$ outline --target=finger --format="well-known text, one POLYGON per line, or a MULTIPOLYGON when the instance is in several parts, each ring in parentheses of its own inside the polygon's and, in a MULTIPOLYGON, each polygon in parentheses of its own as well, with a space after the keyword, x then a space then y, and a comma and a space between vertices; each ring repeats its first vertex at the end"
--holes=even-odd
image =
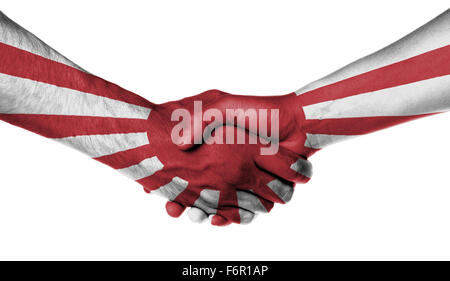
POLYGON ((299 174, 304 175, 306 178, 304 182, 302 183, 305 183, 311 179, 313 171, 311 162, 305 159, 300 157, 300 158, 290 166, 290 169, 294 171, 299 174))
POLYGON ((273 207, 274 203, 279 203, 283 204, 285 203, 274 190, 271 189, 268 184, 276 179, 276 178, 272 176, 267 173, 261 173, 258 178, 258 183, 250 190, 260 197, 261 202, 267 210, 268 211, 270 211, 273 207))
POLYGON ((267 213, 271 211, 274 206, 274 202, 269 201, 262 198, 259 198, 260 201, 267 211, 266 211, 267 213))
POLYGON ((262 185, 254 189, 257 194, 274 202, 284 204, 288 202, 292 197, 294 190, 294 183, 286 181, 282 179, 273 179, 265 185, 262 185))
POLYGON ((280 148, 277 154, 271 155, 256 155, 254 158, 256 165, 262 169, 280 177, 288 181, 299 183, 305 183, 309 181, 312 175, 312 166, 310 162, 302 157, 288 150, 280 148))
MULTIPOLYGON (((219 191, 215 190, 197 187, 193 185, 189 185, 182 193, 177 196, 176 201, 181 203, 186 206, 192 206, 188 211, 188 216, 191 221, 200 223, 204 221, 210 215, 216 214, 217 210, 218 203, 219 197, 219 191)), ((221 224, 225 224, 224 220, 221 224)))
POLYGON ((208 214, 207 214, 202 210, 200 208, 192 207, 188 210, 188 216, 192 222, 199 223, 203 222, 204 221, 208 218, 208 214))
POLYGON ((253 193, 252 193, 245 191, 237 191, 238 205, 239 207, 250 211, 254 213, 257 212, 267 213, 268 211, 261 202, 260 198, 253 193))
POLYGON ((243 224, 248 224, 252 222, 255 217, 255 213, 249 211, 241 208, 239 208, 240 223, 243 224))
POLYGON ((224 188, 222 188, 220 193, 217 211, 217 215, 218 215, 226 219, 230 223, 240 223, 240 219, 238 203, 236 189, 232 186, 227 186, 224 188))
POLYGON ((294 189, 294 184, 290 182, 282 181, 284 180, 275 179, 267 184, 267 185, 282 201, 282 202, 286 203, 290 201, 293 195, 294 189))
MULTIPOLYGON (((220 192, 216 190, 203 189, 201 192, 199 197, 194 204, 194 206, 188 213, 191 219, 195 222, 204 220, 208 214, 212 215, 211 224, 218 226, 224 226, 234 222, 235 223, 250 223, 254 217, 254 213, 238 206, 236 200, 236 196, 231 195, 236 192, 232 189, 220 192)), ((246 192, 241 192, 242 194, 241 198, 246 197, 244 205, 250 206, 248 202, 253 201, 252 205, 256 208, 259 198, 248 193, 244 194, 246 192)), ((260 205, 261 210, 265 210, 264 206, 260 205)))
POLYGON ((193 206, 194 206, 200 209, 207 214, 215 214, 217 211, 219 200, 220 192, 216 190, 206 189, 205 189, 200 192, 199 198, 194 202, 193 206))
MULTIPOLYGON (((263 213, 267 212, 267 213, 271 211, 274 205, 274 202, 269 200, 262 194, 257 194, 259 193, 253 190, 254 189, 249 189, 248 192, 249 192, 256 195, 258 197, 259 201, 263 206, 265 210, 263 213)), ((266 176, 269 178, 271 177, 266 176)))
MULTIPOLYGON (((223 225, 228 225, 232 223, 240 223, 240 221, 239 208, 235 207, 222 207, 218 209, 217 214, 213 216, 213 219, 211 223, 215 226, 214 221, 216 217, 220 218, 224 218, 226 221, 227 222, 223 225)), ((218 224, 219 226, 221 225, 219 224, 218 224)))
POLYGON ((217 226, 225 226, 231 224, 231 221, 228 220, 224 217, 220 215, 215 215, 211 217, 211 224, 217 226))
POLYGON ((176 202, 168 201, 166 204, 166 210, 169 216, 177 218, 178 217, 183 213, 186 207, 185 206, 181 204, 176 202))
POLYGON ((216 215, 213 216, 211 223, 214 225, 222 226, 223 225, 228 225, 232 223, 241 224, 248 224, 253 221, 254 217, 255 217, 255 213, 245 209, 237 207, 220 207, 216 215))

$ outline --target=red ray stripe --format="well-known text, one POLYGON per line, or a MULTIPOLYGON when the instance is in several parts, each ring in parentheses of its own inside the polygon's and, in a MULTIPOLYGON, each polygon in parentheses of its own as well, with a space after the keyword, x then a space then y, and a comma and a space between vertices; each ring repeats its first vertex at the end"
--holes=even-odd
POLYGON ((151 157, 151 147, 152 146, 148 145, 143 146, 128 150, 115 153, 116 154, 108 155, 96 158, 95 159, 105 164, 110 166, 115 169, 119 169, 126 168, 130 166, 135 165, 148 158, 151 157))
POLYGON ((171 182, 173 177, 174 176, 171 176, 163 169, 156 172, 152 175, 142 179, 135 181, 137 182, 143 186, 145 191, 149 193, 171 182))
POLYGON ((267 211, 268 212, 270 212, 272 209, 274 205, 274 203, 263 199, 259 197, 258 198, 258 199, 267 211))
POLYGON ((450 74, 450 45, 446 46, 387 66, 385 66, 323 87, 305 93, 299 96, 303 100, 302 105, 304 106, 326 101, 342 98, 359 94, 378 90, 410 83, 450 74))
POLYGON ((0 73, 29 79, 75 90, 126 102, 132 104, 150 108, 153 104, 139 96, 116 85, 91 74, 86 73, 75 68, 43 57, 2 43, 0 43, 0 73))
POLYGON ((193 185, 189 184, 186 189, 181 192, 173 201, 176 202, 183 204, 185 206, 190 207, 194 205, 194 204, 200 196, 200 192, 203 190, 200 188, 195 188, 193 185))
POLYGON ((346 135, 360 135, 369 133, 419 118, 436 114, 435 112, 431 114, 428 114, 409 116, 375 117, 350 118, 334 119, 326 119, 320 120, 316 119, 312 120, 305 120, 304 123, 305 132, 313 134, 323 134, 346 135))
POLYGON ((0 119, 11 124, 15 125, 49 138, 59 138, 79 135, 102 134, 127 133, 145 132, 148 127, 147 121, 139 119, 114 118, 104 117, 65 116, 57 115, 20 114, 0 114, 0 119))
POLYGON ((220 194, 217 212, 216 214, 226 218, 227 219, 232 222, 236 223, 240 223, 240 216, 239 212, 237 194, 235 190, 222 190, 220 194))

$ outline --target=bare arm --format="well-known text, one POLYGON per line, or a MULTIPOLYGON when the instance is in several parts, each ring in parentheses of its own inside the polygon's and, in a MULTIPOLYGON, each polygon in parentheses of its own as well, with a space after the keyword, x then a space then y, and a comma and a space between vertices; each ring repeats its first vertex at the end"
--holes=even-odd
POLYGON ((333 73, 302 88, 295 92, 299 99, 304 113, 305 131, 307 135, 306 146, 316 149, 353 136, 367 133, 413 119, 450 110, 450 9, 443 14, 396 42, 377 52, 348 65, 333 73))
MULTIPOLYGON (((190 216, 193 221, 202 221, 212 214, 212 224, 223 225, 231 223, 249 223, 253 218, 255 212, 268 212, 275 202, 285 203, 292 197, 293 185, 282 181, 272 173, 268 173, 257 167, 253 160, 259 153, 258 145, 225 145, 205 146, 193 152, 184 152, 170 140, 170 128, 172 124, 170 118, 172 111, 181 107, 190 107, 186 100, 157 105, 112 83, 86 72, 28 32, 0 13, 0 119, 70 146, 115 169, 141 184, 147 192, 160 194, 169 200, 166 209, 171 216, 179 216, 186 207, 191 207, 190 216)), ((305 168, 295 176, 300 183, 308 180, 310 165, 307 161, 303 161, 305 168)))
MULTIPOLYGON (((346 66, 335 72, 304 87, 288 95, 267 97, 226 95, 212 106, 225 111, 231 104, 247 110, 270 108, 279 109, 279 136, 273 141, 279 141, 280 147, 307 158, 319 149, 342 140, 365 134, 418 118, 450 110, 450 9, 431 21, 405 37, 381 50, 346 66)), ((273 169, 283 166, 281 162, 272 165, 273 169)), ((255 132, 244 123, 240 126, 255 132)))
POLYGON ((95 158, 146 144, 146 132, 143 128, 153 105, 141 97, 123 89, 116 85, 88 73, 61 55, 32 34, 21 27, 0 12, 0 119, 69 145, 95 158))

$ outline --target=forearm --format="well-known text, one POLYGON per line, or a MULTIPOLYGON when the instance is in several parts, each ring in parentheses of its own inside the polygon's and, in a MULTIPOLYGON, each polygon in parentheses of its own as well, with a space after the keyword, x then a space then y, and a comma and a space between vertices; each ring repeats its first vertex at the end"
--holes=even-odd
POLYGON ((126 149, 133 148, 147 143, 145 126, 153 105, 143 98, 123 89, 116 85, 86 72, 28 32, 0 13, 0 119, 47 137, 56 139, 86 153, 91 156, 96 158, 126 149))
POLYGON ((407 36, 385 48, 373 54, 359 60, 295 92, 301 102, 304 115, 304 126, 307 137, 305 145, 314 148, 321 148, 327 145, 346 138, 367 133, 431 114, 446 111, 450 108, 450 9, 433 20, 407 36))

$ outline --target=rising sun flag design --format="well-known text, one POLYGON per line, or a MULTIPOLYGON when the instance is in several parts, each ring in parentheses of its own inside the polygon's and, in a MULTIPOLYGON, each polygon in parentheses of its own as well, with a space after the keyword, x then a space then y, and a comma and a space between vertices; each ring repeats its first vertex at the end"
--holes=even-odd
MULTIPOLYGON (((306 183, 311 177, 310 163, 306 159, 328 145, 415 119, 447 111, 450 107, 450 12, 449 10, 426 25, 384 49, 351 64, 289 95, 265 97, 229 95, 214 89, 184 102, 193 102, 194 98, 209 100, 208 107, 225 111, 227 105, 236 105, 244 109, 279 108, 280 150, 276 155, 258 156, 261 145, 200 145, 193 154, 185 152, 189 147, 181 149, 165 149, 176 145, 171 141, 169 125, 161 121, 162 116, 170 121, 170 111, 184 100, 163 106, 156 105, 137 95, 87 72, 50 48, 43 48, 44 43, 11 21, 2 21, 0 48, 0 80, 2 99, 0 106, 0 119, 74 148, 109 166, 142 185, 146 191, 162 195, 169 200, 166 210, 173 216, 179 216, 185 207, 198 206, 213 216, 213 224, 244 223, 251 220, 246 209, 249 203, 261 212, 269 212, 275 203, 289 202, 295 183, 306 183), (254 199, 249 199, 248 193, 259 195, 254 199), (201 163, 200 159, 207 159, 207 163, 201 163), (193 166, 186 169, 186 164, 193 166)), ((258 133, 248 128, 233 128, 233 130, 246 129, 250 139, 258 133)), ((216 130, 224 130, 225 126, 216 130)))

